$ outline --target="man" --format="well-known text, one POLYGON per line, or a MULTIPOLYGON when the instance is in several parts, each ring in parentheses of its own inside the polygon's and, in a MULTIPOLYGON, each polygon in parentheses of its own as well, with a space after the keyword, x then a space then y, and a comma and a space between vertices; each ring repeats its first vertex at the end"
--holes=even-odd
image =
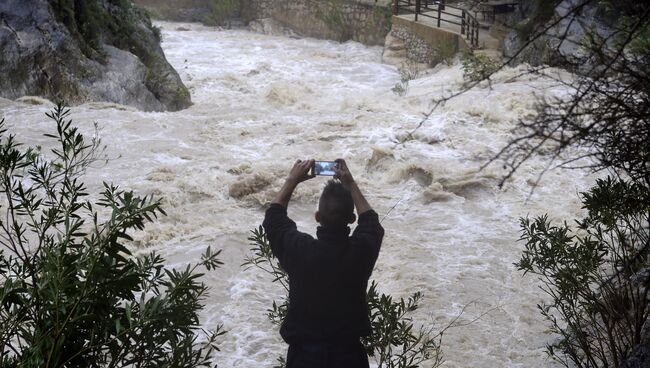
POLYGON ((284 184, 267 211, 263 225, 267 234, 273 253, 289 276, 289 306, 288 313, 280 329, 280 334, 289 345, 286 368, 367 368, 369 364, 367 355, 359 338, 370 334, 371 330, 366 299, 367 284, 378 255, 384 232, 379 222, 377 213, 373 211, 356 184, 344 160, 338 159, 333 180, 329 181, 323 190, 315 217, 321 226, 317 227, 317 238, 298 231, 295 223, 287 215, 287 207, 292 194, 298 184, 315 176, 309 173, 314 160, 296 161, 284 184), (358 214, 358 224, 351 237, 348 225, 355 222, 354 206, 358 214))

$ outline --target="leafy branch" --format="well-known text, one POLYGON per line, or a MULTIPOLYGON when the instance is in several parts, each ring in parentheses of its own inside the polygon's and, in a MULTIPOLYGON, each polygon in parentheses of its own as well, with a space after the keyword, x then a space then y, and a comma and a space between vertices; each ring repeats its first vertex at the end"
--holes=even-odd
POLYGON ((165 267, 163 258, 153 252, 141 257, 134 257, 127 246, 133 230, 143 230, 146 224, 165 214, 160 201, 150 196, 141 197, 106 182, 96 201, 87 200, 90 196, 82 180, 86 169, 103 156, 104 148, 96 136, 89 141, 71 124, 70 111, 59 104, 48 116, 56 125, 56 133, 44 135, 57 143, 46 156, 39 148, 23 148, 7 130, 3 119, 0 123, 0 208, 5 213, 0 219, 0 321, 0 367, 50 367, 71 366, 140 367, 162 366, 185 367, 211 366, 219 337, 225 333, 221 325, 210 331, 201 327, 198 315, 209 289, 201 280, 203 269, 210 271, 220 266, 219 253, 207 248, 200 261, 180 270, 165 267))

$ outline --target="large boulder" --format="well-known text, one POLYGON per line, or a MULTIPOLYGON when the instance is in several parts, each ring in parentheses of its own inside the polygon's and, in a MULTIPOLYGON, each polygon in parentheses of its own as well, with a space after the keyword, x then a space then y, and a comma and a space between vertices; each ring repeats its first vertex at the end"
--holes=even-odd
POLYGON ((105 101, 134 106, 146 111, 180 110, 191 105, 190 95, 177 73, 168 63, 160 46, 160 36, 145 12, 127 2, 112 0, 1 0, 0 8, 0 96, 12 99, 27 95, 41 96, 54 101, 62 100, 73 105, 87 101, 105 101))

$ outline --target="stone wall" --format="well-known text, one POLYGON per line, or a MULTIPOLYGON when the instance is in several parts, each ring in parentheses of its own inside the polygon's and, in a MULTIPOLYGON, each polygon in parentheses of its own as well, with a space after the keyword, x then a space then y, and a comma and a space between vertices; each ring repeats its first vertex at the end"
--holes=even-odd
POLYGON ((403 41, 404 47, 406 51, 406 57, 408 60, 420 63, 431 64, 435 63, 437 58, 437 51, 433 46, 428 44, 425 40, 411 32, 408 28, 400 25, 394 25, 390 34, 394 37, 403 41))
POLYGON ((383 45, 385 37, 390 30, 391 18, 391 9, 388 7, 350 0, 242 0, 241 15, 248 20, 271 18, 301 35, 310 37, 330 39, 341 41, 353 40, 370 45, 383 45))
MULTIPOLYGON (((344 41, 353 40, 370 45, 383 45, 385 37, 391 26, 392 8, 387 5, 378 5, 374 1, 362 0, 240 0, 237 9, 232 11, 231 17, 241 17, 247 22, 263 19, 272 19, 284 27, 291 29, 297 34, 303 36, 344 41)), ((166 20, 214 23, 215 19, 211 9, 210 0, 134 0, 136 4, 148 10, 153 17, 166 20)))
POLYGON ((459 51, 470 48, 465 39, 457 34, 438 28, 432 27, 413 21, 398 17, 393 17, 390 35, 402 41, 406 52, 406 58, 411 61, 424 64, 434 65, 448 58, 452 57, 459 51))

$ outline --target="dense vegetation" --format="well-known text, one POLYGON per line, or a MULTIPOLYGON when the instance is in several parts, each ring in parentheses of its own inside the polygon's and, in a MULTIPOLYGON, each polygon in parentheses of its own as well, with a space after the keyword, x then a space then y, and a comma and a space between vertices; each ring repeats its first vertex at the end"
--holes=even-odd
POLYGON ((216 331, 205 331, 200 327, 198 315, 208 289, 200 280, 200 269, 212 270, 220 265, 219 254, 208 249, 199 262, 178 270, 165 267, 163 258, 153 252, 136 258, 125 245, 134 231, 143 229, 146 223, 164 214, 159 201, 151 197, 141 197, 106 182, 103 191, 95 195, 88 192, 82 180, 85 168, 102 157, 102 146, 98 139, 88 140, 71 125, 66 108, 59 106, 48 116, 56 123, 56 130, 45 135, 53 140, 53 149, 42 153, 40 147, 24 148, 0 121, 0 207, 4 213, 0 218, 0 353, 0 367, 187 367, 210 366, 217 337, 224 333, 219 326, 216 331))
MULTIPOLYGON (((505 161, 509 177, 535 154, 548 159, 546 170, 554 166, 587 169, 608 176, 580 195, 587 216, 569 223, 554 226, 545 215, 521 220, 522 238, 526 248, 517 266, 525 273, 538 275, 542 288, 550 297, 539 305, 540 312, 548 321, 555 338, 548 346, 548 354, 567 367, 622 367, 629 363, 632 356, 647 354, 650 337, 648 327, 650 312, 648 293, 650 289, 650 107, 650 5, 646 2, 627 1, 619 2, 583 0, 574 3, 563 15, 553 14, 550 24, 588 24, 580 17, 590 9, 596 9, 600 27, 585 27, 585 34, 577 41, 568 31, 551 37, 559 64, 579 73, 568 80, 559 80, 567 89, 569 95, 539 101, 535 119, 520 122, 515 131, 516 136, 497 156, 505 161), (576 43, 580 52, 572 53, 561 52, 563 45, 576 43)), ((550 28, 545 24, 537 27, 530 39, 547 36, 550 28)), ((647 355, 635 364, 648 365, 647 355)))
POLYGON ((240 10, 242 5, 240 0, 208 0, 208 5, 210 9, 209 13, 205 15, 203 21, 208 24, 223 25, 227 23, 228 19, 240 16, 240 10))
POLYGON ((548 344, 548 354, 568 367, 621 367, 637 346, 647 338, 645 330, 650 316, 650 309, 648 301, 650 280, 648 224, 650 212, 650 197, 648 188, 637 182, 609 178, 598 181, 594 187, 582 195, 583 204, 588 213, 585 218, 576 220, 572 228, 568 224, 552 225, 545 215, 532 219, 522 219, 522 239, 526 242, 524 253, 517 265, 520 270, 540 277, 542 290, 551 298, 537 306, 550 325, 550 329, 558 338, 548 344))
POLYGON ((462 53, 463 78, 468 81, 475 82, 484 80, 498 70, 500 65, 498 61, 483 54, 474 53, 470 51, 466 51, 462 53))

